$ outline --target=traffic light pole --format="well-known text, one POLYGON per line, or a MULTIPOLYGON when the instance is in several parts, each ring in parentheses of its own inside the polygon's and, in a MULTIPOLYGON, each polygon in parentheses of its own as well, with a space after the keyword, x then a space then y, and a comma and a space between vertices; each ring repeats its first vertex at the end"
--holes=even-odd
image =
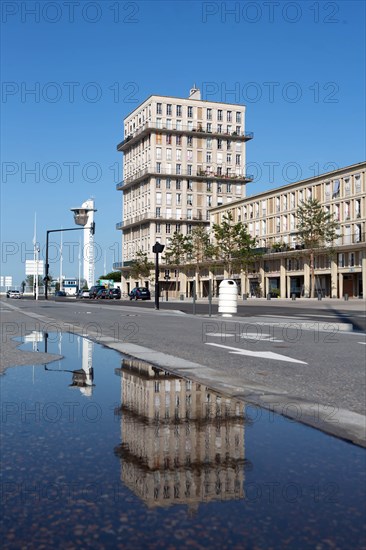
POLYGON ((75 228, 61 229, 47 230, 46 235, 46 244, 45 267, 45 275, 44 279, 45 287, 45 300, 48 300, 48 291, 49 271, 49 256, 48 252, 49 246, 49 234, 56 232, 74 231, 81 230, 91 230, 93 235, 95 231, 95 223, 94 221, 90 227, 79 227, 75 228))

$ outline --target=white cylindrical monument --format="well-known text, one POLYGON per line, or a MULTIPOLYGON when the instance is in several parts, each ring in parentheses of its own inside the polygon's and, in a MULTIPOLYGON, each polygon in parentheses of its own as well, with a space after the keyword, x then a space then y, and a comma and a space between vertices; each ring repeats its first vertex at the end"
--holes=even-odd
POLYGON ((95 284, 95 258, 94 235, 95 222, 94 221, 94 213, 96 210, 94 207, 94 199, 89 199, 77 208, 71 208, 71 210, 74 214, 75 223, 78 225, 85 226, 83 241, 82 257, 83 259, 83 276, 87 283, 89 288, 95 284))
POLYGON ((218 312, 224 317, 230 317, 237 312, 237 308, 238 290, 235 280, 225 279, 219 284, 219 297, 218 312))

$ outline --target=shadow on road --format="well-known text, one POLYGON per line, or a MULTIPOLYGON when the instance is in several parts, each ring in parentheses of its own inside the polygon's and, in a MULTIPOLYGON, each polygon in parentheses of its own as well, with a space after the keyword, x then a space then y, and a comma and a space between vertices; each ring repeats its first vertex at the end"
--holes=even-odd
POLYGON ((360 332, 364 332, 364 326, 360 323, 353 317, 352 316, 352 312, 348 313, 343 312, 338 310, 338 309, 331 306, 326 308, 328 309, 327 310, 336 316, 340 323, 348 323, 352 324, 353 328, 353 331, 360 332))

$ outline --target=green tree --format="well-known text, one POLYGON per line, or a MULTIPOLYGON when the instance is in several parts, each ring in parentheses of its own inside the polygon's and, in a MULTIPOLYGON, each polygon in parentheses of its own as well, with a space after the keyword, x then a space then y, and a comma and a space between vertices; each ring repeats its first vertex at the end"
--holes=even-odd
MULTIPOLYGON (((26 278, 26 286, 30 287, 32 289, 34 288, 35 280, 35 276, 31 275, 28 275, 26 278)), ((39 287, 44 286, 43 277, 43 276, 38 275, 38 285, 39 287)))
POLYGON ((192 260, 197 267, 212 260, 215 254, 215 249, 214 245, 210 242, 210 235, 204 226, 200 225, 192 230, 191 234, 187 235, 187 251, 189 259, 192 260))
POLYGON ((151 271, 154 267, 154 263, 148 260, 147 253, 141 251, 137 251, 135 259, 131 263, 129 270, 131 277, 135 279, 145 278, 149 277, 151 271))
POLYGON ((80 289, 84 290, 88 290, 88 284, 86 279, 82 278, 81 280, 80 278, 80 289))
POLYGON ((191 234, 187 235, 187 251, 188 263, 194 265, 196 286, 198 288, 201 267, 208 264, 213 260, 215 253, 215 248, 210 239, 210 235, 205 226, 201 225, 196 227, 192 230, 191 234))
MULTIPOLYGON (((180 267, 181 270, 185 270, 187 266, 187 256, 189 252, 190 248, 188 237, 178 232, 174 232, 174 233, 168 245, 166 246, 164 254, 163 259, 166 265, 171 266, 180 267)), ((179 273, 177 268, 176 273, 176 289, 178 292, 178 285, 179 273)))
POLYGON ((331 255, 333 252, 332 245, 335 239, 339 237, 338 230, 340 226, 334 218, 334 215, 324 209, 317 199, 308 199, 307 201, 303 201, 297 210, 297 239, 300 245, 303 245, 304 249, 308 252, 310 267, 310 275, 311 297, 313 298, 315 294, 315 270, 314 261, 316 253, 321 249, 328 248, 328 251, 331 255))
POLYGON ((240 222, 234 223, 232 213, 224 214, 221 224, 213 224, 213 233, 216 241, 215 250, 216 259, 221 262, 228 273, 230 278, 233 272, 240 269, 247 272, 249 266, 252 265, 259 253, 256 249, 256 239, 253 239, 248 232, 246 225, 240 222))
POLYGON ((114 271, 109 273, 108 273, 105 275, 101 275, 99 278, 99 279, 112 280, 115 282, 121 282, 121 272, 119 271, 114 271))
POLYGON ((175 231, 168 245, 166 246, 164 254, 163 259, 167 265, 171 265, 178 266, 186 264, 188 251, 189 251, 189 245, 188 238, 181 233, 175 231))

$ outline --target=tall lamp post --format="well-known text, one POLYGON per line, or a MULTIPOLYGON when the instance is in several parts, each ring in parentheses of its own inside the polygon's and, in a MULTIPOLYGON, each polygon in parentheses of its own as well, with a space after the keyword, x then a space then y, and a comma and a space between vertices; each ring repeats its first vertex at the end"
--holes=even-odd
POLYGON ((45 300, 49 299, 48 298, 48 291, 49 271, 49 260, 48 256, 49 242, 49 234, 56 232, 72 231, 85 230, 90 230, 93 236, 95 232, 95 222, 92 222, 91 227, 79 227, 75 228, 59 229, 47 230, 46 235, 46 247, 45 270, 45 275, 44 279, 45 287, 45 300))
POLYGON ((158 242, 156 242, 154 246, 152 248, 153 253, 155 253, 155 305, 155 309, 159 310, 159 253, 162 253, 164 249, 164 245, 158 242))

